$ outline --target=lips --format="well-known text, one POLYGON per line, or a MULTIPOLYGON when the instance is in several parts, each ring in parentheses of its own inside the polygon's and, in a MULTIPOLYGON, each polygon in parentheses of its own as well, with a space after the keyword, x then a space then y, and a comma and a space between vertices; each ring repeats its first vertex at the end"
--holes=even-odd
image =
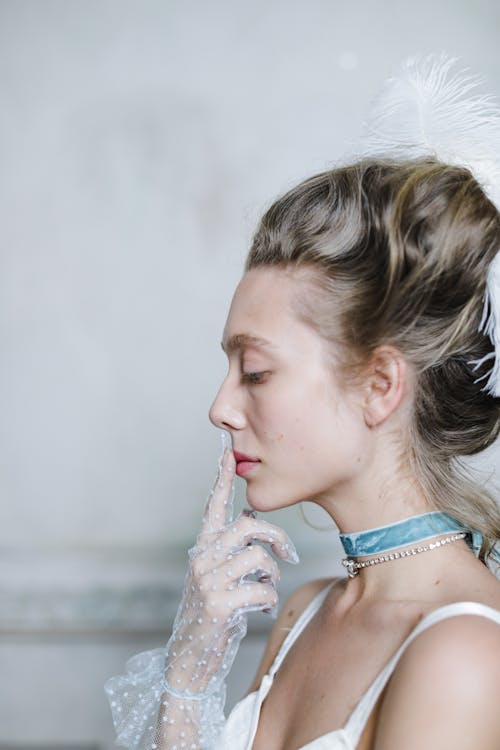
POLYGON ((236 468, 236 474, 240 476, 244 476, 255 467, 260 461, 259 459, 254 457, 248 456, 237 451, 233 451, 237 463, 236 468))
POLYGON ((235 459, 237 463, 242 461, 249 462, 258 462, 261 460, 260 459, 246 455, 237 451, 233 451, 235 459))

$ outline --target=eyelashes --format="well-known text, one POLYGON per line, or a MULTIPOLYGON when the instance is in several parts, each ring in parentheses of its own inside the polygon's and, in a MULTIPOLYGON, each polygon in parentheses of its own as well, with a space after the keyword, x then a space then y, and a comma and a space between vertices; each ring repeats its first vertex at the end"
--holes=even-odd
POLYGON ((242 381, 251 384, 256 385, 264 383, 264 377, 267 373, 267 371, 262 372, 254 372, 242 373, 242 381))

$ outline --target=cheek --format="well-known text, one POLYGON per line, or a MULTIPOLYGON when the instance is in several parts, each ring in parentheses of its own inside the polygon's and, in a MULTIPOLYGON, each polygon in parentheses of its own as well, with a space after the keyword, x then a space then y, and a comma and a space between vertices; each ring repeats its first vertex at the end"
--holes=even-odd
POLYGON ((332 445, 347 428, 346 415, 341 406, 322 381, 308 387, 301 386, 293 388, 281 389, 258 411, 258 419, 267 440, 271 441, 288 453, 303 454, 311 451, 321 453, 332 445))
POLYGON ((337 486, 350 480, 359 473, 359 457, 364 448, 365 437, 360 426, 359 415, 347 400, 320 384, 315 388, 276 389, 255 423, 263 448, 264 465, 260 474, 256 473, 254 481, 249 481, 247 487, 247 500, 255 509, 264 511, 288 506, 304 500, 317 499, 337 486))

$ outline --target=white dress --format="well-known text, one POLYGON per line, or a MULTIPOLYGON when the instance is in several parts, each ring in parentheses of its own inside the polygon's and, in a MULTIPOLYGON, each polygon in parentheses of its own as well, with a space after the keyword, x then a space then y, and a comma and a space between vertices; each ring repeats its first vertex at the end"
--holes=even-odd
MULTIPOLYGON (((442 606, 430 612, 418 623, 362 697, 342 728, 325 734, 302 746, 299 750, 355 750, 367 721, 377 700, 407 645, 421 632, 438 621, 457 615, 468 614, 484 616, 500 624, 500 611, 478 602, 465 601, 442 606)), ((274 677, 290 647, 320 607, 323 601, 334 582, 331 582, 313 599, 302 613, 285 639, 269 671, 263 678, 258 689, 248 695, 236 704, 227 719, 221 736, 217 745, 217 750, 251 750, 257 729, 261 706, 273 682, 274 677)))

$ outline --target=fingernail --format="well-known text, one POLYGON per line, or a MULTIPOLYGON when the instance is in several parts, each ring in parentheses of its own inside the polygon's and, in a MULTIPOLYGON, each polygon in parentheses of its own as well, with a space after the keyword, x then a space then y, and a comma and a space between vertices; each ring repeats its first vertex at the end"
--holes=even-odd
POLYGON ((268 608, 261 610, 267 614, 269 614, 272 618, 273 619, 277 619, 279 608, 277 603, 274 607, 268 608))
POLYGON ((290 540, 282 546, 282 550, 286 552, 287 554, 285 561, 289 562, 293 564, 297 564, 301 561, 293 543, 290 540))

